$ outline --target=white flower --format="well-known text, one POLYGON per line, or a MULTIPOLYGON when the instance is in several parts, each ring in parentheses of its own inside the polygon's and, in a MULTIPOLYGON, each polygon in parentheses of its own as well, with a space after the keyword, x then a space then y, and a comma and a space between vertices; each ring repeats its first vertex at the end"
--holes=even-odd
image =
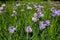
POLYGON ((17 15, 17 13, 13 13, 12 15, 13 17, 17 15))
POLYGON ((16 6, 20 6, 20 4, 16 4, 16 6))
POLYGON ((27 9, 30 10, 33 8, 29 6, 28 7, 27 5, 27 9))
POLYGON ((24 10, 25 9, 21 9, 22 13, 24 10))
POLYGON ((2 7, 5 7, 7 5, 3 4, 2 3, 2 7))
POLYGON ((34 17, 33 16, 32 21, 37 22, 38 19, 34 17))
POLYGON ((34 8, 38 8, 36 7, 38 6, 34 5, 33 4, 34 8))
POLYGON ((40 6, 39 4, 39 8, 44 8, 44 6, 40 6))
POLYGON ((14 13, 16 13, 15 9, 13 12, 14 13))
POLYGON ((16 16, 17 14, 16 10, 15 12, 14 10, 12 16, 16 16))

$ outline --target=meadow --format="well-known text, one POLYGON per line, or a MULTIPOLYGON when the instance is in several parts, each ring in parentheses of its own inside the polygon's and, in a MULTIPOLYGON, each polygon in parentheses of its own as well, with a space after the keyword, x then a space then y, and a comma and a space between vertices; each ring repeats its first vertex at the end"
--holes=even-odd
POLYGON ((0 40, 60 40, 60 15, 55 17, 51 17, 51 14, 55 13, 51 11, 51 7, 52 8, 55 10, 56 8, 56 10, 60 10, 60 5, 59 1, 53 2, 55 1, 52 2, 48 1, 50 2, 46 1, 34 1, 30 0, 32 1, 19 1, 17 2, 21 5, 15 5, 18 3, 15 1, 8 1, 4 2, 0 1, 0 40), (43 17, 39 18, 37 22, 32 21, 32 17, 34 17, 34 14, 38 12, 37 11, 34 7, 34 4, 37 5, 43 6, 44 7, 40 9, 41 11, 44 15, 43 17), (50 20, 50 25, 41 30, 40 29, 39 23, 42 21, 44 21, 45 20, 50 20), (13 34, 11 36, 10 31, 8 28, 12 26, 13 26, 17 29, 11 33, 13 34), (32 32, 26 32, 26 27, 29 26, 32 28, 32 32), (4 8, 5 9, 1 10, 1 5, 4 4, 3 6, 4 8), (27 9, 28 6, 32 7, 29 9, 27 9), (14 14, 15 13, 17 14, 14 14))

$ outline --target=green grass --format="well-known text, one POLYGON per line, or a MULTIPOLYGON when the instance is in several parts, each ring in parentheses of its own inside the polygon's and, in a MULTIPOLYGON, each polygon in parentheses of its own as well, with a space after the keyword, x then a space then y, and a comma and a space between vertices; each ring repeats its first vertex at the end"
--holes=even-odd
MULTIPOLYGON (((51 15, 52 13, 49 8, 50 5, 49 2, 43 3, 45 2, 35 1, 31 1, 33 0, 29 1, 32 3, 33 2, 40 4, 38 5, 42 5, 46 8, 41 9, 45 16, 43 18, 39 19, 40 20, 36 23, 32 22, 32 18, 34 14, 35 12, 36 14, 36 11, 33 6, 32 4, 29 5, 33 7, 33 9, 31 10, 27 10, 26 6, 23 6, 17 7, 17 11, 18 15, 16 17, 12 17, 11 14, 13 14, 13 8, 12 7, 17 3, 14 1, 8 1, 10 2, 6 1, 6 7, 4 11, 2 12, 4 13, 0 13, 0 40, 56 40, 60 40, 60 16, 59 16, 55 18, 54 19, 50 17, 50 13, 51 15), (39 28, 39 22, 44 20, 48 20, 49 19, 51 23, 51 25, 50 26, 41 31, 39 28), (33 32, 28 34, 28 39, 27 38, 27 31, 26 33, 25 29, 27 22, 32 28, 33 32), (11 26, 14 25, 16 28, 16 30, 12 36, 9 34, 8 27, 11 26), (19 11, 22 9, 26 10, 23 12, 19 11), (26 13, 26 17, 24 17, 24 15, 22 14, 26 13), (2 17, 3 17, 3 18, 2 19, 2 17)), ((25 1, 21 1, 20 3, 23 3, 21 4, 26 3, 27 4, 29 2, 25 1)), ((4 3, 0 1, 0 5, 4 3)))

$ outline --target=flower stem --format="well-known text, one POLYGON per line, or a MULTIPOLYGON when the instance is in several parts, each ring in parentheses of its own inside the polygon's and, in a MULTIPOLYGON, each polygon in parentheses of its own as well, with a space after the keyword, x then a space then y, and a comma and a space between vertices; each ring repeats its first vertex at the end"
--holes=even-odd
POLYGON ((27 33, 27 40, 28 40, 28 31, 27 33))

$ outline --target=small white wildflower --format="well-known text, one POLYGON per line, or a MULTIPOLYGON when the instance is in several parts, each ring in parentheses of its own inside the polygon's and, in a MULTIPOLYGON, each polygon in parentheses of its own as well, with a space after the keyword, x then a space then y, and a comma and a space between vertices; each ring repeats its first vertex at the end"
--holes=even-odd
POLYGON ((22 4, 16 4, 16 6, 20 6, 22 4))
POLYGON ((7 5, 3 4, 2 3, 2 7, 5 7, 7 5))
POLYGON ((44 8, 44 6, 40 6, 39 4, 39 8, 44 8))
POLYGON ((16 13, 15 9, 13 12, 14 13, 16 13))
POLYGON ((13 13, 12 16, 16 16, 17 14, 18 13, 13 13))
POLYGON ((33 8, 29 6, 28 7, 27 5, 27 9, 30 10, 33 8))
POLYGON ((12 16, 16 16, 17 14, 16 10, 15 12, 14 10, 12 16))
POLYGON ((33 16, 32 21, 37 22, 38 20, 38 19, 34 17, 33 16))
POLYGON ((24 10, 25 9, 21 9, 22 13, 24 10))

